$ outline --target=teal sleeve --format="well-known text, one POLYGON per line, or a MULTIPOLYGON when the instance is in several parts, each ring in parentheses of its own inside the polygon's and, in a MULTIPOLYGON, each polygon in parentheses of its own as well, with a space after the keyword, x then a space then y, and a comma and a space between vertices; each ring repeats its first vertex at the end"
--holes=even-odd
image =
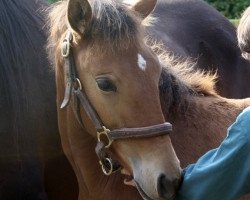
POLYGON ((184 170, 184 180, 175 200, 235 200, 247 193, 250 193, 250 107, 248 107, 238 116, 234 124, 232 124, 228 130, 227 136, 220 146, 216 149, 209 151, 197 161, 197 163, 190 165, 184 170))

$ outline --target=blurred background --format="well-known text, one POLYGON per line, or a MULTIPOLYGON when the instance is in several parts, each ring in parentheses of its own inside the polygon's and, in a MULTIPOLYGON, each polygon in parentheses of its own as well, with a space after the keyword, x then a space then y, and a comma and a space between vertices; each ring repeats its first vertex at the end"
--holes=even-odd
POLYGON ((250 6, 250 0, 206 0, 207 2, 213 6, 218 10, 225 16, 230 19, 237 19, 241 17, 241 13, 249 6, 250 6))
MULTIPOLYGON (((218 10, 225 16, 233 23, 236 25, 238 25, 237 24, 242 12, 249 6, 250 6, 250 0, 204 0, 207 2, 218 10)), ((58 0, 47 0, 50 2, 48 3, 53 3, 57 1, 58 0)))

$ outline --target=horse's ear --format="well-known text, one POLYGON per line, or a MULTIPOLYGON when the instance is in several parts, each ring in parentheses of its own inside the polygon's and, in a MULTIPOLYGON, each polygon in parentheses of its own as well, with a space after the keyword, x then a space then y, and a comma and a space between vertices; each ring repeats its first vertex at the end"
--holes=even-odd
POLYGON ((141 19, 145 19, 154 9, 156 5, 157 1, 158 0, 124 0, 124 2, 128 4, 131 8, 132 9, 138 13, 139 13, 139 15, 143 18, 141 19))
POLYGON ((89 28, 92 17, 92 9, 88 1, 89 0, 69 0, 68 4, 68 8, 67 13, 68 21, 72 29, 78 33, 82 35, 87 32, 88 27, 89 28))

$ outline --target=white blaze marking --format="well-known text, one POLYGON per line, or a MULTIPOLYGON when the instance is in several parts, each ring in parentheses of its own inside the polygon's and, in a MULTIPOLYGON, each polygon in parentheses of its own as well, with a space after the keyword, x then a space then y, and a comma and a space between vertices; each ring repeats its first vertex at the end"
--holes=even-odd
POLYGON ((146 67, 146 61, 141 54, 138 54, 138 65, 141 70, 145 71, 146 67))

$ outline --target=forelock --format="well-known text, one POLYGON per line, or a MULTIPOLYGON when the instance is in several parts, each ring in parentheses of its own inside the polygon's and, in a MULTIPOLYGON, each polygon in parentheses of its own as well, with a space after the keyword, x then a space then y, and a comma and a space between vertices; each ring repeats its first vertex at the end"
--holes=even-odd
POLYGON ((140 19, 136 16, 134 12, 130 10, 123 4, 119 1, 115 0, 93 0, 91 2, 93 19, 92 20, 91 28, 87 34, 89 42, 94 46, 105 46, 106 49, 118 50, 124 48, 128 48, 132 44, 137 44, 140 37, 138 37, 141 33, 142 28, 140 19))

